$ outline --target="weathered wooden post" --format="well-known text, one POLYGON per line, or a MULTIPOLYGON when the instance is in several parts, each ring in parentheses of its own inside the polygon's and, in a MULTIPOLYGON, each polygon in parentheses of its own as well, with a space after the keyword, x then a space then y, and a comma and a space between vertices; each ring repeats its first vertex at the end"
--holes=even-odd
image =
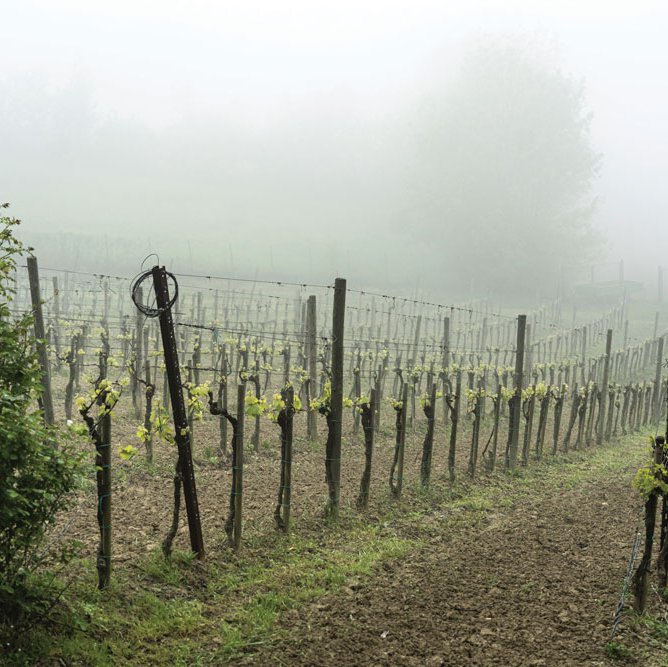
POLYGON ((53 309, 55 322, 54 331, 54 344, 56 356, 56 365, 59 370, 61 366, 60 348, 59 325, 61 316, 60 301, 60 293, 57 276, 52 277, 53 291, 53 309))
POLYGON ((511 469, 516 467, 521 419, 522 393, 525 343, 526 323, 526 315, 520 314, 518 318, 516 346, 516 359, 514 377, 514 394, 511 400, 510 415, 508 456, 506 462, 506 468, 511 469))
POLYGON ((658 338, 657 345, 656 363, 653 402, 653 417, 652 422, 658 426, 661 410, 661 373, 663 361, 664 337, 662 336, 658 338))
POLYGON ((244 440, 245 396, 246 388, 244 382, 238 386, 237 401, 236 449, 233 474, 234 511, 233 532, 233 537, 232 541, 234 550, 238 551, 241 543, 242 529, 243 493, 244 440))
MULTIPOLYGON (((450 317, 445 317, 443 321, 443 339, 442 368, 443 379, 445 377, 450 361, 450 317)), ((446 390, 443 390, 443 424, 447 426, 447 421, 449 413, 449 408, 447 402, 446 390)))
POLYGON ((51 390, 48 356, 45 338, 45 331, 40 290, 37 260, 33 255, 27 258, 27 264, 34 323, 34 331, 38 356, 42 372, 41 380, 43 391, 40 402, 43 409, 44 420, 47 425, 53 425, 55 421, 51 390))
POLYGON ((110 291, 109 280, 107 277, 104 281, 104 290, 103 313, 103 328, 108 329, 109 314, 110 308, 110 291))
POLYGON ((598 445, 602 444, 605 429, 608 387, 610 376, 610 364, 613 329, 607 329, 606 348, 604 363, 603 379, 599 395, 599 407, 597 435, 596 442, 598 445))
POLYGON ((111 542, 112 528, 111 499, 112 492, 111 479, 111 415, 108 411, 100 418, 100 444, 97 451, 96 462, 98 481, 98 519, 100 530, 100 544, 98 552, 98 589, 104 589, 109 587, 111 576, 111 542))
POLYGON ((663 267, 659 266, 657 271, 658 275, 658 282, 657 289, 658 295, 657 293, 658 302, 661 303, 663 302, 663 267))
POLYGON ((336 277, 334 291, 332 335, 332 351, 331 410, 330 417, 332 425, 330 458, 329 462, 332 486, 329 501, 328 512, 331 517, 337 519, 340 497, 340 478, 343 402, 344 333, 346 288, 346 279, 336 277))
POLYGON ((200 559, 204 557, 204 549, 194 473, 190 444, 190 436, 179 367, 177 345, 171 311, 167 273, 164 267, 153 266, 152 273, 160 324, 167 378, 168 382, 175 430, 175 441, 177 446, 189 528, 191 547, 200 559))
POLYGON ((414 334, 414 339, 412 349, 411 358, 409 362, 412 368, 417 364, 421 325, 422 320, 422 316, 420 313, 417 317, 415 329, 414 334))
MULTIPOLYGON (((309 380, 308 383, 308 398, 310 399, 317 395, 317 385, 318 381, 317 364, 317 351, 316 332, 317 328, 316 309, 316 296, 311 294, 308 298, 306 308, 306 334, 307 356, 309 380)), ((307 405, 307 436, 311 442, 315 442, 317 438, 317 415, 315 411, 308 409, 311 406, 307 405)))

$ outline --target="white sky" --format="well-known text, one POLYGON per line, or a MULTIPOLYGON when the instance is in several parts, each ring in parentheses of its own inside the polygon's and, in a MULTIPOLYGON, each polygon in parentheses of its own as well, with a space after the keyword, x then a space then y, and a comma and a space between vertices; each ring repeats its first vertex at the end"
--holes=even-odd
MULTIPOLYGON (((137 117, 157 127, 195 111, 236 108, 243 114, 287 106, 299 97, 338 87, 360 97, 388 94, 418 78, 434 53, 456 49, 477 33, 538 31, 553 35, 560 45, 565 67, 586 78, 597 117, 625 111, 620 99, 641 94, 665 97, 662 74, 665 63, 668 3, 652 1, 628 2, 483 1, 457 2, 418 0, 411 2, 238 1, 178 1, 4 0, 2 7, 3 38, 0 43, 2 74, 8 75, 41 73, 56 85, 80 76, 92 86, 101 111, 113 112, 123 117, 137 117)), ((661 113, 646 109, 649 119, 661 113)))
POLYGON ((489 32, 537 32, 554 37, 565 70, 586 79, 589 106, 595 114, 594 137, 605 157, 603 174, 598 187, 602 197, 601 217, 613 231, 612 255, 639 243, 638 231, 653 233, 668 215, 663 193, 668 157, 668 87, 665 80, 668 69, 668 2, 644 0, 633 2, 526 0, 452 2, 427 0, 370 2, 343 0, 333 2, 301 1, 125 0, 0 0, 3 33, 0 42, 0 79, 40 76, 45 85, 58 87, 74 80, 84 82, 93 92, 99 114, 139 120, 158 130, 186 118, 224 114, 252 124, 269 125, 274 117, 324 96, 353 106, 356 113, 380 114, 417 88, 436 62, 447 62, 472 36, 489 32), (627 238, 629 218, 636 215, 633 239, 627 238), (619 187, 632 174, 633 188, 619 187))

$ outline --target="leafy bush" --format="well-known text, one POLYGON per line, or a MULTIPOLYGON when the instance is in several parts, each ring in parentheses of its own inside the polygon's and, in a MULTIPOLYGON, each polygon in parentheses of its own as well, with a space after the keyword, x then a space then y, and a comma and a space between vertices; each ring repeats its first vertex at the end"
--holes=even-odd
POLYGON ((10 307, 14 292, 13 274, 17 259, 30 251, 13 234, 19 220, 0 215, 0 631, 18 623, 41 604, 30 576, 38 563, 38 552, 46 527, 52 520, 79 479, 80 459, 69 446, 58 447, 56 430, 45 426, 41 413, 36 408, 41 389, 41 372, 36 355, 30 314, 13 318, 10 307))

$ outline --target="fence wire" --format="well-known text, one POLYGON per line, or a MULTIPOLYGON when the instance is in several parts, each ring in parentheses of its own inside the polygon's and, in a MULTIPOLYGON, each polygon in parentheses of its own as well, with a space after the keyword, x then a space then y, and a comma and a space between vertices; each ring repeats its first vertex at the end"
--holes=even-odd
POLYGON ((641 524, 643 508, 640 508, 635 536, 625 576, 619 601, 614 614, 610 637, 610 640, 614 638, 618 627, 621 620, 625 604, 625 600, 629 587, 633 573, 633 569, 642 539, 641 524))

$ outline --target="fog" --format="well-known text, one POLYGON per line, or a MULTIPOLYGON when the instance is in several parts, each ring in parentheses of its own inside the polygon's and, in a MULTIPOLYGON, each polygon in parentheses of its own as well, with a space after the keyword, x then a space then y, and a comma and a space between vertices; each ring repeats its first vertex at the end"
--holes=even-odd
POLYGON ((0 197, 23 222, 22 231, 45 266, 132 274, 148 252, 158 252, 162 263, 202 273, 323 282, 341 274, 354 284, 404 292, 425 288, 440 298, 513 294, 539 286, 548 295, 564 278, 570 284, 589 279, 592 263, 598 279, 616 279, 622 258, 627 279, 646 281, 648 295, 668 239, 668 208, 661 183, 668 166, 668 92, 664 84, 668 52, 662 32, 668 13, 663 3, 441 2, 135 2, 95 3, 67 0, 58 2, 28 1, 3 6, 3 39, 0 43, 0 197))

